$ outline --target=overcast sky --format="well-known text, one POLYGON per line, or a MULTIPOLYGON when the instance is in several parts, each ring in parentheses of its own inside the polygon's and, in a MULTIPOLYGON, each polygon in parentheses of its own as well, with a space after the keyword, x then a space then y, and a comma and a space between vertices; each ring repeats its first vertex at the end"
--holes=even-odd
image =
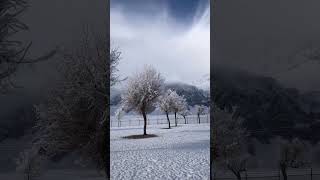
POLYGON ((111 0, 110 23, 110 29, 111 43, 113 47, 118 47, 122 52, 122 58, 119 67, 120 74, 124 77, 129 76, 142 69, 145 64, 149 64, 154 66, 161 72, 168 82, 183 82, 202 86, 204 82, 199 82, 210 74, 210 12, 208 0, 188 0, 184 1, 162 0, 136 0, 133 4, 131 0, 111 0))
POLYGON ((320 64, 314 61, 306 62, 294 70, 286 71, 293 65, 307 60, 298 53, 309 47, 320 48, 320 25, 319 21, 320 13, 320 0, 312 0, 305 1, 297 0, 217 0, 215 8, 214 27, 214 49, 213 57, 215 66, 219 65, 230 66, 274 77, 279 80, 287 86, 297 88, 304 91, 309 91, 320 90, 320 64))

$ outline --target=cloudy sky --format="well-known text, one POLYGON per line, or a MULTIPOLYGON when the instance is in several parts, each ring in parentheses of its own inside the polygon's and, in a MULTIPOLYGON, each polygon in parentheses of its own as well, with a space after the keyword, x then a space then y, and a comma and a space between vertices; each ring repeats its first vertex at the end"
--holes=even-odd
POLYGON ((161 72, 168 82, 183 82, 203 86, 204 82, 198 81, 205 79, 210 72, 210 12, 208 0, 140 0, 111 0, 110 23, 111 46, 119 48, 122 52, 122 58, 119 67, 120 75, 124 77, 129 76, 138 71, 146 64, 153 65, 161 72))
POLYGON ((315 48, 320 49, 320 25, 319 21, 320 13, 319 9, 320 5, 320 1, 316 0, 300 1, 302 0, 264 0, 260 1, 254 0, 218 0, 215 5, 214 30, 214 47, 213 57, 215 65, 213 69, 219 66, 234 67, 273 77, 277 79, 289 87, 297 88, 304 91, 320 91, 320 61, 307 61, 301 55, 304 50, 310 48, 315 48), (292 70, 287 70, 291 67, 301 62, 300 66, 292 70))

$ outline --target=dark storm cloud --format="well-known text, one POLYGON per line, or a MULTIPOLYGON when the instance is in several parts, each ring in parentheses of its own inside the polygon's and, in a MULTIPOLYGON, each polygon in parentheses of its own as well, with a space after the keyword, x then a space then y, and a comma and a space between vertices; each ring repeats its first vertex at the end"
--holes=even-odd
POLYGON ((160 10, 158 9, 166 9, 171 16, 179 23, 187 25, 192 23, 194 17, 197 12, 205 10, 209 4, 209 0, 133 0, 135 1, 129 0, 111 0, 111 6, 114 7, 121 6, 124 10, 130 14, 139 14, 143 16, 152 16, 156 14, 154 13, 160 10))
MULTIPOLYGON (((90 26, 92 30, 98 33, 105 33, 107 25, 107 6, 106 1, 96 0, 30 0, 30 6, 26 12, 21 16, 21 20, 28 25, 30 30, 26 32, 19 33, 16 38, 23 41, 33 43, 29 53, 30 58, 40 56, 56 47, 56 46, 69 48, 77 44, 85 26, 90 26)), ((17 89, 6 95, 0 95, 0 106, 3 111, 0 111, 0 113, 9 113, 10 110, 31 102, 33 103, 39 100, 42 96, 46 95, 48 89, 54 86, 56 80, 58 75, 54 65, 59 62, 60 58, 56 57, 46 62, 42 62, 36 65, 31 68, 27 66, 23 68, 19 71, 14 79, 22 88, 17 89)))
MULTIPOLYGON (((155 66, 163 75, 167 81, 182 82, 199 85, 199 80, 204 79, 204 76, 209 74, 210 68, 210 16, 209 18, 210 10, 209 5, 201 1, 192 1, 192 3, 187 5, 190 1, 179 1, 180 5, 175 1, 162 1, 152 0, 145 4, 134 5, 111 1, 110 24, 110 34, 113 45, 118 46, 122 53, 122 58, 119 64, 119 74, 125 77, 130 76, 137 71, 141 70, 146 63, 155 66), (179 16, 187 16, 193 17, 187 21, 179 16), (192 11, 185 11, 192 8, 196 8, 192 11), (196 2, 196 7, 191 7, 196 2), (152 13, 148 12, 152 8, 152 13)), ((208 86, 209 82, 205 81, 201 86, 208 86)), ((146 1, 136 1, 141 3, 146 1)))
POLYGON ((301 1, 299 0, 240 0, 216 0, 214 23, 214 63, 216 66, 221 65, 243 69, 272 76, 280 80, 287 85, 296 87, 303 90, 320 90, 319 79, 320 81, 318 70, 320 67, 317 63, 308 62, 291 71, 286 70, 295 63, 306 60, 302 57, 294 54, 309 46, 320 47, 320 23, 318 23, 320 15, 319 6, 320 8, 320 2, 316 0, 301 1))

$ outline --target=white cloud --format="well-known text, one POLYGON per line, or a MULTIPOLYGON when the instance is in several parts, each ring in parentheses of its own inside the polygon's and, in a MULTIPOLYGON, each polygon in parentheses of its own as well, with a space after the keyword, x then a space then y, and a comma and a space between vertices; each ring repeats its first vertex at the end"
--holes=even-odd
POLYGON ((192 24, 187 27, 179 23, 172 18, 165 9, 160 10, 151 16, 143 16, 126 12, 119 6, 111 8, 110 26, 111 30, 110 34, 113 47, 116 46, 122 51, 122 58, 119 66, 120 76, 130 76, 135 72, 140 70, 146 63, 154 66, 161 72, 168 82, 172 81, 176 81, 188 83, 193 83, 200 79, 205 75, 210 73, 210 12, 209 7, 204 11, 196 13, 192 24))

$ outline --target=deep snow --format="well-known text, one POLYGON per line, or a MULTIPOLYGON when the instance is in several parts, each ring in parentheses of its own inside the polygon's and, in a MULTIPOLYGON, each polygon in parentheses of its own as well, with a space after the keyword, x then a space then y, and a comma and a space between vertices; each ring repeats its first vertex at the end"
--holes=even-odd
POLYGON ((162 125, 158 125, 148 126, 147 131, 148 134, 155 134, 159 137, 155 137, 143 139, 123 139, 124 136, 143 134, 143 130, 141 126, 117 128, 111 128, 110 146, 111 156, 110 155, 111 171, 111 179, 121 180, 122 179, 128 180, 132 179, 137 180, 141 179, 166 180, 180 180, 202 180, 209 179, 210 167, 209 163, 210 155, 210 142, 210 124, 190 124, 184 125, 178 124, 178 127, 174 127, 171 129, 162 129, 167 127, 166 123, 162 125))

